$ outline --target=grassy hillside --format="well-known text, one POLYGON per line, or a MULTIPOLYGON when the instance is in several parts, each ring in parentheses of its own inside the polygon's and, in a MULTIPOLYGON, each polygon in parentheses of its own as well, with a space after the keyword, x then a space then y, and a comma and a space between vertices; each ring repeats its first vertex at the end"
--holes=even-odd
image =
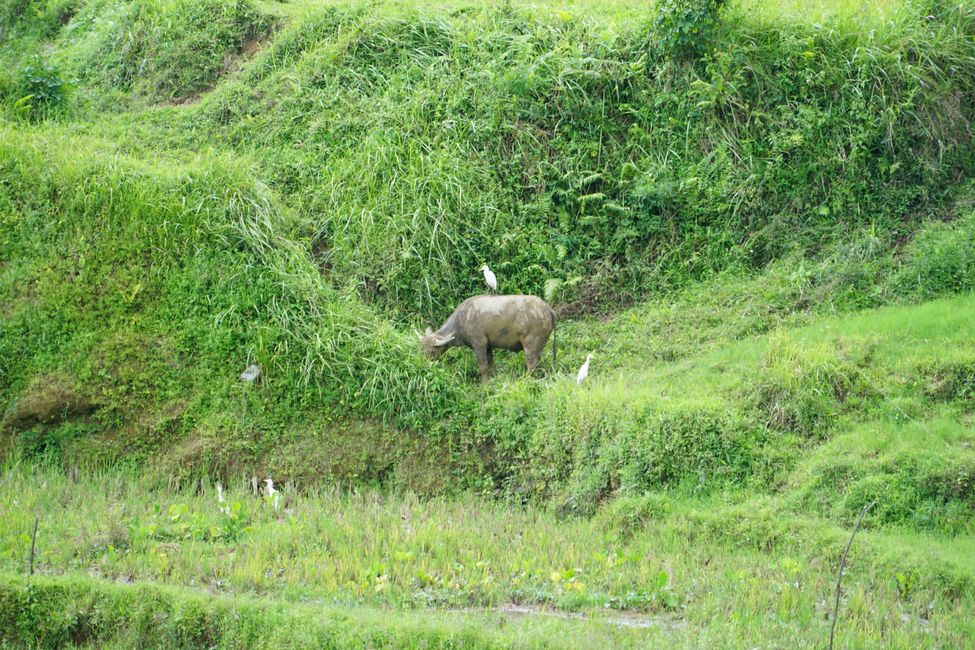
MULTIPOLYGON (((519 8, 326 5, 183 2, 5 4, 4 88, 2 289, 7 313, 0 345, 0 393, 8 403, 50 389, 62 398, 17 418, 30 425, 49 411, 83 411, 94 430, 122 435, 98 442, 106 458, 201 448, 201 439, 243 441, 230 455, 254 464, 284 437, 368 420, 417 432, 446 426, 451 438, 470 430, 476 396, 466 370, 427 364, 418 357, 409 328, 435 322, 480 285, 476 268, 486 260, 499 272, 503 291, 545 294, 567 315, 609 310, 724 273, 745 278, 778 263, 817 274, 818 294, 801 299, 798 309, 825 302, 843 310, 887 301, 848 282, 843 257, 879 258, 952 213, 954 181, 971 163, 972 16, 966 8, 906 5, 873 14, 841 6, 817 22, 777 22, 770 12, 730 6, 701 50, 666 49, 666 11, 635 20, 630 4, 609 12, 519 8), (266 369, 258 396, 242 392, 234 376, 252 360, 266 369), (227 417, 245 402, 248 417, 227 417), (138 420, 145 432, 120 431, 138 420)), ((208 452, 187 462, 227 466, 208 452)), ((904 285, 897 295, 917 295, 916 286, 904 285)))
POLYGON ((933 0, 886 3, 751 1, 551 3, 152 0, 0 0, 0 510, 0 605, 4 642, 137 645, 158 636, 171 645, 321 644, 364 647, 554 646, 553 633, 581 645, 773 646, 780 638, 821 646, 838 552, 863 505, 874 502, 857 543, 844 604, 852 646, 953 647, 975 635, 966 616, 975 604, 975 458, 973 454, 975 234, 972 122, 975 103, 975 7, 933 0), (520 356, 499 354, 499 378, 480 387, 472 354, 456 350, 434 364, 421 357, 413 329, 438 324, 460 300, 481 291, 480 264, 494 268, 503 292, 543 294, 559 312, 559 360, 526 379, 520 356), (652 627, 496 612, 511 602, 590 616, 609 606, 652 627), (41 579, 29 589, 21 579, 35 510, 42 513, 41 579), (283 509, 247 493, 250 477, 271 475, 285 492, 283 509), (596 353, 588 383, 575 386, 574 371, 590 351, 596 353), (238 510, 222 513, 212 493, 222 480, 238 510), (263 370, 254 386, 237 379, 250 362, 263 370), (683 11, 720 4, 717 15, 683 11), (415 616, 401 609, 449 608, 415 616), (227 597, 210 603, 201 588, 227 597))

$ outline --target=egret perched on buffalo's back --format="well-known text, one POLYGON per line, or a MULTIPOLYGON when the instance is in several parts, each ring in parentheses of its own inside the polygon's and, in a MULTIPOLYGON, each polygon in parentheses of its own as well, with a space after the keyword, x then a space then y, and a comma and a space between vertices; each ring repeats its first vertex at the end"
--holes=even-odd
POLYGON ((487 264, 484 264, 480 270, 482 270, 486 283, 491 290, 496 293, 497 291, 497 280, 495 275, 489 268, 487 264))
POLYGON ((593 356, 593 353, 589 353, 584 363, 580 368, 577 375, 577 385, 581 384, 587 378, 589 370, 590 362, 593 356))

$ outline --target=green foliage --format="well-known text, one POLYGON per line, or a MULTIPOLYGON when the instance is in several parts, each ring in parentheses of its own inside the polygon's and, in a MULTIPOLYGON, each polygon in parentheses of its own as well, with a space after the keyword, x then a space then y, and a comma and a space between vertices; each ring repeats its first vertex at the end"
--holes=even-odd
POLYGON ((49 37, 55 34, 59 28, 70 20, 79 4, 78 0, 0 0, 0 38, 6 38, 20 36, 26 33, 38 35, 42 37, 49 37))
POLYGON ((617 533, 625 539, 631 537, 652 522, 666 518, 670 515, 672 508, 670 501, 665 495, 650 493, 637 497, 621 497, 614 500, 599 510, 595 519, 601 526, 611 532, 617 533))
POLYGON ((252 529, 248 523, 249 516, 240 500, 236 500, 220 506, 219 515, 209 517, 205 512, 192 510, 190 505, 181 502, 171 504, 165 514, 157 507, 155 516, 142 520, 135 518, 128 523, 132 539, 135 544, 144 544, 153 540, 180 539, 211 542, 217 541, 236 542, 252 529))
POLYGON ((458 19, 412 12, 389 16, 335 8, 327 16, 294 23, 279 34, 243 78, 215 89, 186 120, 221 142, 259 151, 276 187, 282 187, 309 226, 312 252, 332 277, 353 286, 361 297, 403 319, 440 320, 463 298, 481 289, 476 269, 486 259, 499 274, 504 291, 546 293, 581 311, 637 298, 662 287, 682 285, 721 269, 759 267, 798 250, 806 254, 872 223, 881 236, 904 234, 940 202, 948 168, 970 162, 961 133, 969 117, 965 106, 945 112, 954 91, 970 77, 946 72, 969 64, 972 40, 952 35, 970 32, 969 16, 950 14, 932 24, 905 20, 870 36, 798 25, 784 30, 742 18, 714 43, 715 52, 698 69, 678 67, 647 75, 644 43, 636 29, 603 36, 588 21, 547 22, 512 11, 471 10, 458 19), (900 35, 910 33, 912 41, 932 45, 932 56, 910 64, 900 35), (948 147, 946 157, 929 148, 932 137, 948 147), (917 75, 931 80, 922 92, 917 75))
POLYGON ((887 282, 888 290, 894 294, 907 295, 922 299, 954 292, 970 291, 975 289, 975 214, 968 214, 954 222, 936 224, 920 233, 910 244, 905 254, 905 260, 896 273, 887 282))
POLYGON ((652 46, 665 56, 677 59, 690 59, 699 57, 709 51, 715 40, 722 10, 727 0, 661 0, 655 3, 652 35, 654 40, 652 46))
POLYGON ((583 425, 598 435, 589 441, 584 440, 573 449, 574 470, 567 478, 568 493, 564 496, 562 506, 569 511, 591 514, 600 502, 614 494, 635 495, 653 488, 681 487, 692 492, 709 491, 719 485, 740 484, 749 475, 757 433, 744 424, 708 408, 691 409, 686 407, 673 410, 618 414, 613 425, 609 419, 583 425))
POLYGON ((958 444, 955 428, 942 419, 924 423, 910 423, 887 432, 876 425, 859 427, 813 454, 804 464, 799 475, 805 478, 792 497, 806 509, 852 525, 863 506, 872 501, 877 501, 864 523, 865 527, 890 526, 964 536, 971 535, 975 501, 972 497, 972 487, 975 483, 975 458, 965 444, 958 444))
POLYGON ((39 577, 27 588, 22 580, 4 576, 0 585, 0 641, 41 648, 89 645, 120 647, 203 648, 218 646, 264 648, 310 646, 333 648, 361 647, 378 648, 494 648, 500 642, 495 635, 464 625, 429 617, 395 616, 395 623, 387 616, 329 607, 324 617, 321 609, 267 604, 245 599, 217 599, 190 591, 146 585, 137 587, 104 584, 90 578, 39 577))
POLYGON ((38 120, 56 116, 64 112, 67 108, 69 100, 69 85, 56 65, 41 57, 36 57, 25 62, 16 72, 7 88, 3 89, 3 93, 14 114, 26 120, 38 120))
MULTIPOLYGON (((471 646, 481 633, 390 623, 396 607, 492 607, 509 601, 572 609, 636 608, 687 622, 673 631, 690 648, 800 637, 807 646, 821 641, 828 585, 846 530, 864 504, 875 500, 846 594, 854 645, 963 646, 971 605, 973 500, 971 327, 975 281, 975 216, 957 179, 971 175, 975 14, 943 1, 882 7, 835 3, 792 20, 786 4, 664 1, 649 18, 643 3, 596 12, 458 1, 448 10, 384 3, 56 0, 34 3, 5 0, 0 15, 0 454, 71 470, 5 470, 0 482, 0 571, 21 570, 30 511, 57 512, 38 559, 45 572, 81 571, 289 599, 382 606, 374 629, 343 609, 323 624, 320 609, 288 619, 275 606, 210 601, 167 589, 131 590, 88 579, 40 579, 35 590, 0 588, 0 641, 25 644, 471 646), (560 361, 525 379, 517 355, 498 352, 499 379, 480 388, 469 352, 456 350, 434 365, 421 358, 409 328, 441 320, 459 300, 484 289, 477 268, 486 261, 498 272, 502 291, 540 293, 560 307, 560 361), (298 485, 280 510, 243 490, 218 504, 206 479, 270 474, 298 485), (149 469, 138 479, 80 473, 121 461, 149 469), (501 499, 421 500, 411 495, 465 491, 501 499), (588 382, 577 387, 570 376, 589 350, 596 353, 588 382), (252 362, 263 370, 253 386, 236 378, 252 362), (153 479, 201 491, 148 488, 153 479), (903 612, 930 622, 908 629, 903 612), (321 484, 357 491, 313 493, 321 484)), ((621 646, 615 631, 587 647, 621 646)))
POLYGON ((28 9, 30 4, 29 0, 4 0, 0 5, 0 17, 2 17, 2 24, 6 29, 15 21, 21 18, 28 9))
MULTIPOLYGON (((265 34, 271 21, 246 3, 82 3, 58 34, 49 58, 70 74, 85 62, 76 118, 90 126, 90 138, 65 131, 16 135, 4 153, 3 220, 4 296, 14 306, 3 324, 1 389, 11 402, 32 378, 61 366, 103 393, 102 423, 117 427, 144 409, 119 407, 156 396, 152 410, 174 407, 180 384, 194 386, 185 417, 213 436, 242 427, 214 414, 234 403, 232 369, 253 358, 269 372, 262 393, 273 398, 248 436, 267 438, 312 406, 426 429, 466 409, 467 369, 424 363, 399 326, 407 321, 433 324, 482 285, 475 268, 490 260, 506 292, 544 293, 572 313, 586 313, 727 270, 735 274, 826 251, 831 261, 798 269, 787 263, 789 291, 773 298, 784 312, 797 299, 854 306, 877 304, 868 291, 886 252, 944 198, 945 180, 968 164, 968 103, 942 110, 969 83, 970 15, 945 11, 934 21, 897 20, 872 35, 796 24, 783 30, 743 17, 714 39, 715 50, 696 69, 678 66, 647 75, 641 26, 623 23, 604 34, 597 22, 536 15, 509 8, 436 15, 421 11, 328 7, 293 19, 241 70, 191 106, 97 121, 100 107, 195 93, 220 76, 219 67, 248 39, 265 34), (81 154, 43 159, 29 149, 46 146, 81 154), (904 53, 907 41, 931 54, 915 60, 904 53), (194 154, 201 141, 218 152, 194 154), (56 228, 43 215, 61 214, 56 228), (180 378, 191 357, 194 371, 180 378)), ((769 318, 756 315, 752 328, 767 327, 769 318)), ((451 419, 452 435, 467 427, 451 419)))
POLYGON ((921 365, 917 370, 919 377, 925 382, 924 391, 930 398, 941 401, 952 401, 970 404, 975 403, 975 356, 970 353, 965 353, 957 355, 948 355, 935 361, 929 361, 921 365))
MULTIPOLYGON (((268 370, 270 379, 260 388, 282 413, 297 405, 323 400, 335 409, 393 417, 440 413, 452 402, 441 371, 419 373, 425 365, 411 340, 366 309, 326 284, 294 239, 289 239, 289 214, 261 184, 247 178, 234 163, 211 159, 159 173, 135 162, 100 156, 95 149, 43 153, 7 132, 0 169, 15 193, 0 192, 13 208, 8 240, 0 249, 0 259, 34 260, 26 270, 42 268, 30 285, 36 300, 1 321, 0 365, 8 370, 0 379, 0 390, 19 387, 38 370, 58 365, 98 388, 104 421, 127 420, 148 407, 187 399, 187 393, 208 386, 208 400, 230 398, 234 380, 250 356, 268 370), (45 342, 53 338, 62 342, 53 359, 45 342), (57 224, 46 218, 52 211, 64 215, 57 224), (249 321, 261 313, 264 324, 254 328, 249 321), (64 283, 60 278, 78 274, 80 282, 64 283), (430 399, 439 404, 424 409, 422 401, 430 399), (181 376, 181 369, 193 366, 189 376, 181 376), (401 384, 391 392, 389 382, 401 384)), ((22 287, 16 274, 4 277, 6 291, 22 287)))
MULTIPOLYGON (((768 624, 770 610, 799 644, 815 646, 828 630, 821 603, 832 593, 835 569, 849 531, 807 513, 798 516, 774 496, 727 493, 706 499, 654 494, 609 502, 592 520, 465 495, 441 500, 380 491, 288 490, 288 509, 266 508, 245 481, 235 481, 226 497, 244 503, 250 530, 236 540, 189 534, 178 528, 201 517, 212 523, 223 514, 214 488, 204 480, 185 490, 147 480, 141 467, 71 472, 23 462, 4 466, 5 484, 20 488, 0 493, 0 643, 60 647, 67 643, 132 647, 277 647, 308 644, 327 647, 477 647, 478 635, 489 635, 495 647, 570 647, 644 647, 657 641, 678 648, 734 646, 745 635, 749 644, 775 644, 782 627, 768 624), (23 576, 35 512, 59 512, 56 518, 41 517, 36 572, 29 589, 23 576), (715 624, 717 611, 734 611, 739 625, 715 624)), ((973 598, 975 573, 970 536, 945 537, 870 526, 857 539, 844 582, 850 628, 845 639, 867 646, 879 644, 964 646, 973 598), (914 626, 900 617, 906 612, 927 618, 914 626)))

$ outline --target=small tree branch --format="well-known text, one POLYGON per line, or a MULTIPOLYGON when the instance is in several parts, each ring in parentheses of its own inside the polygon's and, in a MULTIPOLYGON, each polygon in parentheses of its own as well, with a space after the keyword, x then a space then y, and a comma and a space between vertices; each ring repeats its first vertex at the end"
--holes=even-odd
POLYGON ((34 574, 34 563, 36 547, 36 540, 39 521, 39 517, 36 513, 31 543, 31 549, 29 561, 29 569, 28 580, 34 574))
POLYGON ((833 650, 834 642, 834 637, 838 614, 840 598, 840 593, 841 581, 847 557, 854 538, 866 513, 877 503, 874 501, 869 503, 863 507, 856 522, 842 557, 837 577, 833 617, 830 634, 829 649, 833 650))

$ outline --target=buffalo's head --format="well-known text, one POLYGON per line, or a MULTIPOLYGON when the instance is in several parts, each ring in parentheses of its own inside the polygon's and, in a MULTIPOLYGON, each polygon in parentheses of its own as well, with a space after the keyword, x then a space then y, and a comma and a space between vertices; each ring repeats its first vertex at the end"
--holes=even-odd
POLYGON ((441 336, 436 333, 432 332, 432 328, 428 327, 425 334, 421 334, 417 333, 419 339, 424 353, 430 359, 435 360, 439 358, 447 348, 449 343, 454 339, 454 335, 441 336))

